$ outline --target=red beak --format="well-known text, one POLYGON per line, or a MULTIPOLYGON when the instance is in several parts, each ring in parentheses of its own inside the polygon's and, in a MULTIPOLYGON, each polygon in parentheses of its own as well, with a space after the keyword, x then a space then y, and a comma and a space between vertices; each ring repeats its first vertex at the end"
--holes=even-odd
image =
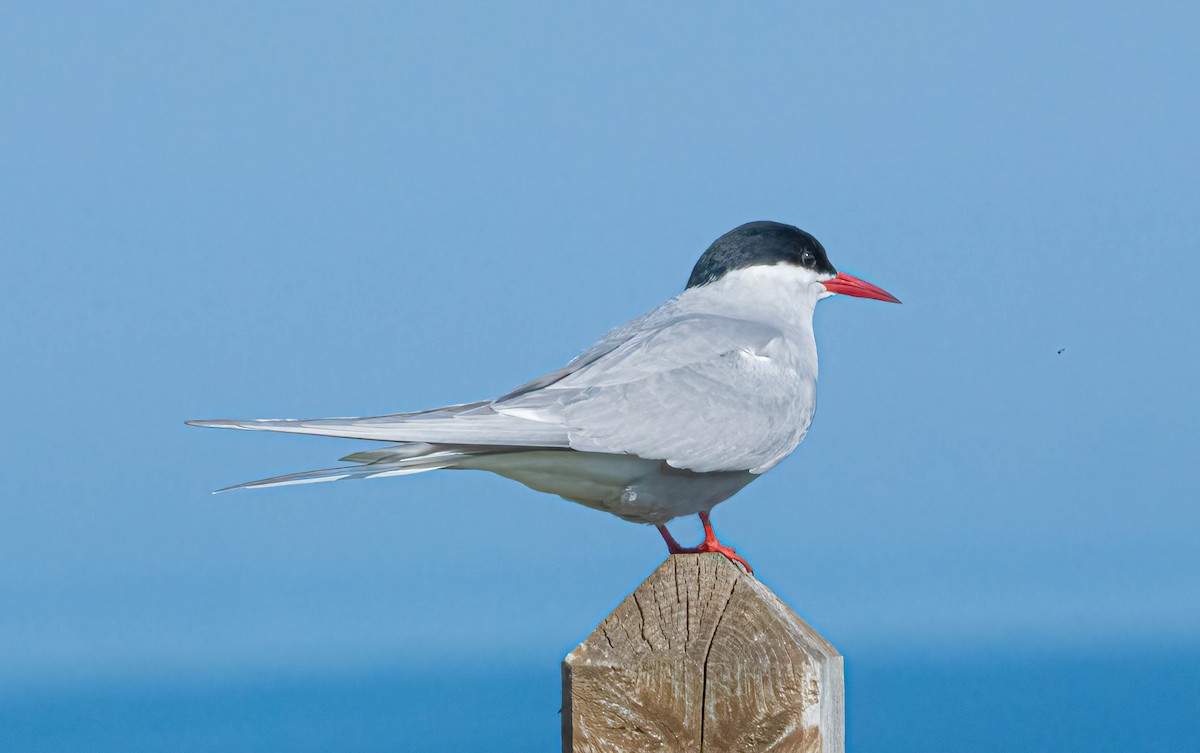
POLYGON ((874 299, 900 304, 900 300, 878 287, 862 280, 844 273, 838 273, 834 278, 822 283, 829 292, 864 298, 874 299))

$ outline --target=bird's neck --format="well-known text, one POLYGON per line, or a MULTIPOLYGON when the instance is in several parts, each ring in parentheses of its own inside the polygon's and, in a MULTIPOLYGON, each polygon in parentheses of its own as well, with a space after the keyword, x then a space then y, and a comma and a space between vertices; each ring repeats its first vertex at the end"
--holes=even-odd
POLYGON ((823 290, 811 271, 791 266, 779 265, 775 266, 756 266, 733 271, 713 283, 686 291, 685 296, 693 296, 696 306, 712 313, 761 321, 777 327, 791 337, 812 341, 812 323, 815 306, 823 290))

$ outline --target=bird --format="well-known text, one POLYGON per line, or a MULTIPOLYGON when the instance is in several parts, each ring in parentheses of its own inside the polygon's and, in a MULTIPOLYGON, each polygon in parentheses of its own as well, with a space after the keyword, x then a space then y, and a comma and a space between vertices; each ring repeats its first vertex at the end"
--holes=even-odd
POLYGON ((753 574, 750 563, 716 537, 709 515, 713 508, 780 463, 797 448, 807 434, 815 412, 818 367, 813 317, 817 302, 836 294, 901 303, 885 290, 835 269, 818 239, 793 225, 757 220, 732 229, 713 242, 697 261, 682 293, 608 333, 561 368, 526 383, 497 398, 408 413, 353 418, 217 420, 187 421, 194 426, 332 436, 390 443, 341 458, 347 465, 274 477, 230 486, 220 491, 408 475, 436 470, 483 470, 635 523, 655 525, 671 553, 719 553, 753 574), (670 520, 695 514, 699 515, 705 538, 697 547, 682 547, 665 526, 670 520))

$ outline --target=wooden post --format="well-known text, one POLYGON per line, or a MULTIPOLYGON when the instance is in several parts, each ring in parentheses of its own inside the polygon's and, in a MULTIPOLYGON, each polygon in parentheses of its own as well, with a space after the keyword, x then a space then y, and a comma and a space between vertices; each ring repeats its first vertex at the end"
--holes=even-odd
POLYGON ((613 611, 563 662, 563 752, 572 753, 708 752, 713 753, 844 753, 844 701, 842 656, 761 583, 718 554, 672 555, 613 611))

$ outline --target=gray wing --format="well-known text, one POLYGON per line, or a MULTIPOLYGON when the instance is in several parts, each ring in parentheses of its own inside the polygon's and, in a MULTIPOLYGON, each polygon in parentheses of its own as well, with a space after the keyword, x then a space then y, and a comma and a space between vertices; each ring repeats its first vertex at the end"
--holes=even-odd
POLYGON ((497 400, 449 406, 425 411, 364 417, 293 419, 215 419, 186 421, 191 426, 303 434, 395 442, 571 449, 566 428, 552 419, 548 421, 520 418, 495 411, 493 404, 542 389, 593 363, 636 336, 654 322, 668 319, 677 306, 677 300, 672 300, 656 309, 609 332, 564 367, 518 387, 497 400))
POLYGON ((659 310, 616 338, 600 341, 604 352, 590 360, 582 357, 562 371, 511 393, 491 405, 502 415, 564 426, 572 450, 630 454, 667 461, 670 465, 700 472, 731 470, 765 471, 791 452, 807 432, 815 403, 816 360, 797 350, 777 328, 763 323, 724 316, 659 310))
POLYGON ((673 299, 656 309, 640 317, 634 319, 610 331, 563 367, 517 387, 494 401, 494 403, 502 403, 549 386, 591 365, 605 356, 641 335, 655 330, 662 325, 670 323, 674 319, 678 303, 677 299, 673 299))
POLYGON ((415 413, 356 418, 221 420, 188 422, 199 426, 334 436, 405 443, 506 448, 556 448, 633 455, 666 461, 673 466, 700 472, 726 470, 766 471, 793 450, 807 431, 815 402, 816 356, 798 352, 778 329, 764 323, 684 310, 676 299, 612 331, 563 368, 524 385, 498 399, 415 413))

